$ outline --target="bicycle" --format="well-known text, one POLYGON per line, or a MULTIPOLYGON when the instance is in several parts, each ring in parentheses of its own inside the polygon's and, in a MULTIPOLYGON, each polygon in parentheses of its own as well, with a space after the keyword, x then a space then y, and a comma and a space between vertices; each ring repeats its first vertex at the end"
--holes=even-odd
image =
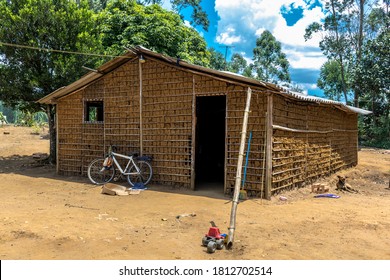
POLYGON ((91 182, 98 185, 109 183, 115 177, 116 169, 121 173, 121 176, 127 176, 127 180, 129 184, 133 187, 137 183, 141 183, 146 186, 150 181, 153 175, 153 171, 150 163, 148 162, 152 160, 151 156, 138 156, 137 153, 133 153, 128 156, 114 152, 115 146, 110 145, 108 151, 108 155, 104 158, 100 158, 93 161, 89 164, 88 169, 88 177, 91 182), (128 160, 127 164, 125 168, 123 168, 116 158, 117 157, 123 158, 128 160))

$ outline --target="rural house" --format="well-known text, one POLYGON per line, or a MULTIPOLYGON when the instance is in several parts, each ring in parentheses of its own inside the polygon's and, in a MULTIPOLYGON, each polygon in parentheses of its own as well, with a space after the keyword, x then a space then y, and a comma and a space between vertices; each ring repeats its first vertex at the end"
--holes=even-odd
POLYGON ((251 92, 249 116, 247 130, 251 136, 246 175, 245 187, 249 195, 269 198, 274 192, 303 186, 320 177, 357 164, 358 133, 357 128, 357 115, 370 113, 335 101, 289 92, 273 84, 263 82, 227 72, 213 70, 162 55, 141 47, 135 47, 125 54, 110 61, 71 84, 61 88, 39 100, 42 104, 56 104, 57 114, 56 122, 57 132, 57 172, 67 175, 86 175, 88 165, 93 159, 104 156, 110 144, 116 145, 120 154, 137 151, 142 154, 153 156, 153 183, 187 188, 195 190, 200 183, 209 182, 219 183, 227 194, 233 192, 247 95, 251 92))

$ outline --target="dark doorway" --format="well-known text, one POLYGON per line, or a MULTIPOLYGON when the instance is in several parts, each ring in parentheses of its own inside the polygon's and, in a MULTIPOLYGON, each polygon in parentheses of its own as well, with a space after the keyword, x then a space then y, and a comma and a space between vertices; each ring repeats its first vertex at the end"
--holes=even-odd
POLYGON ((204 184, 211 183, 216 183, 223 188, 224 178, 225 148, 225 134, 226 100, 226 96, 209 96, 205 97, 196 97, 196 115, 197 119, 196 128, 196 146, 195 169, 196 181, 195 179, 196 188, 199 189, 200 185, 204 186, 204 184))

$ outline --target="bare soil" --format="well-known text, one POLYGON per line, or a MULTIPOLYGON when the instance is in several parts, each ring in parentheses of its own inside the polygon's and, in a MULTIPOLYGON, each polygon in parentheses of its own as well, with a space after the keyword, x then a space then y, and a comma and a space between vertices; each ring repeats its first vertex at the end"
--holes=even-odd
POLYGON ((47 165, 32 157, 36 153, 49 153, 49 140, 40 138, 48 132, 43 130, 40 135, 31 135, 32 129, 19 127, 6 126, 0 128, 0 259, 25 260, 37 259, 106 260, 136 259, 199 260, 217 259, 320 260, 324 259, 339 260, 390 260, 390 150, 363 149, 359 151, 359 165, 322 180, 330 185, 330 192, 341 198, 315 198, 309 186, 304 188, 275 195, 271 200, 251 199, 241 202, 238 207, 237 226, 232 250, 219 250, 209 255, 201 244, 201 240, 213 220, 226 234, 230 218, 231 198, 211 186, 196 192, 155 185, 137 195, 115 196, 101 194, 101 187, 93 186, 86 178, 61 176, 56 174, 54 166, 47 165), (336 176, 340 174, 349 176, 348 183, 354 188, 360 190, 359 194, 336 192, 336 176), (190 216, 176 217, 183 214, 195 214, 190 216), (280 200, 280 196, 287 197, 286 201, 280 200))

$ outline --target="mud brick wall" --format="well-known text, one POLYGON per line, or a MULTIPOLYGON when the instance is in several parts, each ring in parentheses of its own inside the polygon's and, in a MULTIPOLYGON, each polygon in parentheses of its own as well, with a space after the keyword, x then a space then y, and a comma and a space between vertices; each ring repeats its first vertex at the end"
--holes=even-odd
MULTIPOLYGON (((225 172, 225 193, 232 193, 234 188, 241 133, 248 87, 227 81, 181 69, 179 65, 171 65, 150 57, 140 67, 138 60, 129 61, 91 84, 57 101, 58 119, 58 172, 67 175, 86 175, 88 165, 93 159, 104 156, 109 145, 116 145, 119 153, 140 152, 153 157, 154 183, 189 188, 193 186, 194 142, 196 96, 226 95, 225 172), (100 122, 85 122, 85 104, 89 101, 104 101, 104 120, 100 122)), ((324 175, 328 175, 357 163, 357 115, 347 113, 339 109, 325 105, 300 101, 273 94, 273 124, 293 131, 289 131, 274 127, 272 134, 272 185, 271 194, 283 189, 301 187, 324 175)), ((265 173, 267 102, 267 93, 252 87, 252 97, 247 131, 246 148, 249 135, 252 131, 252 138, 246 175, 245 188, 250 196, 265 197, 265 173)))
POLYGON ((357 125, 356 114, 349 114, 338 109, 312 103, 304 103, 291 100, 276 95, 274 97, 273 120, 273 124, 296 130, 297 131, 286 131, 278 129, 274 129, 273 134, 273 165, 272 192, 299 187, 309 184, 320 177, 325 175, 329 175, 343 168, 349 167, 357 164, 357 125))
MULTIPOLYGON (((133 62, 124 64, 115 70, 104 76, 104 131, 102 134, 104 137, 104 147, 101 148, 101 156, 107 151, 109 145, 114 145, 116 148, 116 152, 121 153, 126 155, 131 153, 140 151, 139 132, 140 127, 139 114, 139 78, 138 63, 133 62)), ((120 163, 124 163, 119 157, 118 159, 120 163)))
MULTIPOLYGON (((247 138, 245 146, 245 154, 248 150, 248 141, 250 132, 252 132, 245 184, 245 188, 250 196, 261 196, 261 192, 264 192, 265 160, 265 119, 267 104, 266 96, 263 92, 257 91, 252 91, 251 104, 247 132, 247 138)), ((226 160, 226 193, 233 193, 234 189, 241 135, 247 92, 246 88, 240 88, 242 90, 230 92, 227 96, 227 126, 226 141, 227 145, 226 160)), ((243 165, 242 178, 244 177, 244 167, 243 165)), ((246 161, 246 153, 244 159, 244 166, 246 161)))
POLYGON ((81 164, 83 147, 82 132, 83 130, 81 121, 83 118, 83 105, 82 90, 58 101, 57 106, 57 150, 58 172, 65 175, 78 175, 82 174, 82 162, 81 164))
POLYGON ((142 118, 143 148, 144 154, 153 156, 153 170, 154 174, 153 181, 166 185, 191 187, 192 127, 193 85, 193 75, 163 63, 149 61, 142 65, 143 81, 143 95, 142 118))

